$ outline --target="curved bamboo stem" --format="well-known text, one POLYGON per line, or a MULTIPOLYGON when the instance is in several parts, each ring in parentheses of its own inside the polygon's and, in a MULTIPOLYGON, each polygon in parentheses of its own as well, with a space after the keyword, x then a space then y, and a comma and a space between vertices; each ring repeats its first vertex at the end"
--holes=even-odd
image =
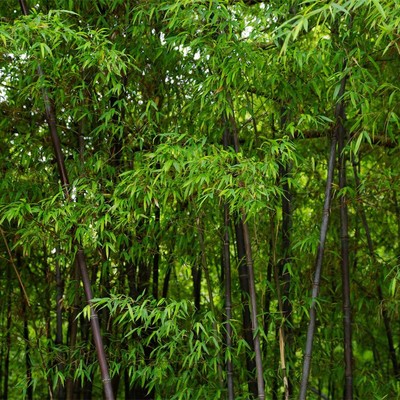
MULTIPOLYGON (((83 250, 73 238, 73 243, 78 246, 78 251, 76 257, 81 274, 82 280, 87 301, 91 309, 91 316, 90 321, 96 350, 100 368, 104 392, 106 400, 114 400, 114 396, 105 353, 100 330, 100 326, 97 313, 91 302, 93 298, 87 267, 85 256, 83 250)), ((65 164, 60 140, 57 132, 56 119, 56 114, 45 88, 42 93, 45 107, 45 111, 56 160, 59 171, 61 183, 66 201, 71 201, 68 176, 65 164)), ((26 17, 29 13, 26 0, 19 0, 22 12, 26 17)), ((44 75, 40 65, 37 69, 38 76, 41 77, 44 75)))

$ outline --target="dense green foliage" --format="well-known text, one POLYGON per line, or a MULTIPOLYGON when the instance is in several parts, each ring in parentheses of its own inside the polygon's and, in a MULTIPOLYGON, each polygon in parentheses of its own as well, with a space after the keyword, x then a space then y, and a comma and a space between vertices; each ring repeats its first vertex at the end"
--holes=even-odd
POLYGON ((219 1, 215 0, 98 0, 94 1, 40 0, 31 3, 31 15, 23 16, 16 0, 0 4, 0 229, 0 398, 100 399, 102 388, 88 321, 90 315, 74 260, 79 243, 86 256, 116 398, 193 399, 227 399, 226 361, 233 360, 235 399, 253 398, 255 374, 248 365, 255 351, 244 338, 249 327, 243 320, 249 293, 243 293, 240 265, 252 268, 249 256, 241 260, 238 226, 248 226, 251 240, 259 327, 253 334, 260 339, 266 399, 298 397, 324 198, 330 140, 342 123, 346 130, 344 157, 347 168, 347 185, 340 188, 336 169, 324 257, 308 398, 342 398, 344 381, 340 214, 341 198, 348 204, 350 262, 354 397, 361 399, 396 399, 400 390, 399 276, 400 242, 399 168, 400 90, 400 4, 398 0, 219 1), (64 197, 48 131, 43 92, 51 98, 70 181, 71 202, 64 197), (230 211, 229 248, 232 273, 232 347, 226 344, 225 280, 229 278, 223 263, 224 206, 230 211))

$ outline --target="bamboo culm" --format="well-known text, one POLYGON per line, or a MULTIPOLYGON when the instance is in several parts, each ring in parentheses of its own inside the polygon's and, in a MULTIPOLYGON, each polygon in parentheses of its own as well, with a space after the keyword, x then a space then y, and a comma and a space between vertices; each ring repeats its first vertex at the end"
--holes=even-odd
POLYGON ((302 376, 299 400, 306 400, 306 395, 311 364, 312 351, 316 320, 316 306, 317 298, 319 293, 325 244, 329 221, 331 201, 332 187, 334 173, 337 139, 336 135, 333 135, 331 140, 330 153, 328 165, 328 171, 325 192, 325 196, 320 234, 315 265, 315 270, 312 290, 312 294, 310 310, 310 318, 307 333, 303 364, 302 376))
MULTIPOLYGON (((245 257, 247 266, 249 297, 250 297, 251 325, 255 355, 257 390, 258 398, 261 400, 265 399, 265 394, 262 359, 259 333, 258 332, 257 307, 257 301, 255 287, 255 282, 252 257, 250 237, 244 210, 242 210, 241 220, 239 223, 239 232, 241 229, 243 236, 243 241, 245 253, 245 257)), ((233 102, 230 94, 228 91, 227 98, 232 110, 229 119, 232 131, 232 135, 235 152, 239 152, 239 141, 237 125, 235 120, 233 102)))
MULTIPOLYGON (((381 269, 377 262, 377 258, 375 252, 370 230, 365 211, 361 204, 357 207, 360 214, 366 237, 368 249, 373 263, 376 269, 378 277, 377 278, 377 292, 379 303, 382 307, 382 316, 385 328, 386 335, 388 343, 388 347, 389 353, 393 368, 395 378, 400 380, 400 371, 395 348, 392 331, 389 318, 388 312, 384 302, 383 293, 382 287, 380 283, 381 279, 381 269)), ((356 166, 357 165, 353 164, 353 170, 357 191, 360 186, 360 181, 356 166)))
MULTIPOLYGON (((352 319, 351 315, 350 286, 349 255, 348 215, 347 198, 343 190, 347 186, 345 148, 344 144, 345 140, 345 127, 344 129, 345 111, 344 104, 341 97, 336 110, 336 117, 338 144, 339 183, 339 187, 342 192, 340 199, 341 259, 342 275, 343 316, 344 342, 345 379, 344 396, 344 400, 351 400, 353 397, 353 386, 352 361, 353 357, 352 346, 352 319)), ((342 80, 343 93, 346 82, 346 75, 342 80)))
MULTIPOLYGON (((228 206, 226 203, 224 206, 224 225, 223 248, 224 278, 225 276, 225 308, 226 318, 225 322, 226 326, 226 346, 227 350, 231 355, 232 341, 232 330, 231 321, 232 315, 231 292, 231 267, 230 263, 229 238, 229 226, 230 222, 228 206)), ((233 368, 231 356, 228 356, 226 365, 227 373, 227 378, 228 400, 234 400, 233 368)))
MULTIPOLYGON (((239 281, 241 292, 243 327, 243 334, 251 352, 255 352, 253 336, 251 329, 251 316, 249 304, 250 291, 249 290, 249 283, 248 268, 246 262, 246 255, 243 230, 243 224, 236 219, 234 224, 235 232, 238 263, 239 281)), ((224 147, 227 148, 233 140, 236 153, 239 151, 239 144, 237 138, 236 122, 233 118, 229 120, 230 124, 228 126, 228 118, 225 119, 226 127, 224 131, 223 140, 224 147), (231 131, 234 131, 233 136, 231 131)), ((254 359, 246 351, 246 365, 249 376, 254 371, 256 367, 254 359)), ((248 379, 248 388, 253 397, 257 397, 258 390, 256 381, 253 379, 248 379)))
MULTIPOLYGON (((91 319, 90 319, 95 346, 99 363, 103 385, 104 392, 106 400, 114 400, 110 377, 100 330, 100 326, 96 310, 92 307, 91 302, 93 298, 87 270, 87 266, 83 250, 73 239, 74 244, 78 246, 77 258, 77 262, 80 270, 87 301, 91 307, 91 319)), ((56 160, 59 171, 61 183, 66 201, 70 201, 71 199, 69 188, 69 181, 62 151, 61 145, 57 131, 55 111, 45 88, 42 93, 45 107, 45 112, 51 137, 56 160)), ((28 8, 25 0, 19 0, 22 12, 26 17, 29 13, 28 8)), ((44 75, 40 65, 37 69, 38 76, 41 77, 44 75)))

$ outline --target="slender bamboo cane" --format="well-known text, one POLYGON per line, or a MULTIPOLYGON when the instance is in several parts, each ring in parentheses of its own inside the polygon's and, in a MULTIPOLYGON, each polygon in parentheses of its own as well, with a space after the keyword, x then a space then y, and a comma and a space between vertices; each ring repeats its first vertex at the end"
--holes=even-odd
MULTIPOLYGON (((160 244, 159 235, 156 235, 156 239, 155 252, 153 259, 153 282, 152 289, 153 297, 158 300, 159 284, 159 273, 160 251, 160 244)), ((160 208, 156 206, 155 213, 155 219, 156 229, 159 230, 160 228, 160 208)))
MULTIPOLYGON (((22 304, 22 308, 23 328, 23 335, 25 343, 25 366, 26 388, 26 400, 33 400, 33 392, 32 371, 31 344, 29 330, 28 312, 27 307, 30 307, 28 302, 26 300, 25 295, 21 287, 22 304)), ((20 272, 22 269, 22 265, 21 254, 17 251, 16 264, 17 268, 20 272)))
POLYGON ((322 269, 322 265, 329 220, 331 201, 332 186, 334 173, 335 159, 337 139, 336 135, 334 134, 331 139, 330 153, 328 165, 327 182, 326 180, 325 196, 319 242, 316 259, 311 301, 310 310, 310 318, 308 328, 304 355, 302 376, 299 400, 306 400, 306 395, 311 365, 312 350, 316 321, 316 306, 317 298, 319 293, 322 269))
MULTIPOLYGON (((61 276, 61 270, 58 259, 56 259, 56 274, 55 274, 57 290, 56 301, 56 314, 57 318, 56 329, 56 336, 55 343, 58 345, 62 345, 63 341, 62 324, 62 306, 63 288, 63 284, 61 276)), ((58 249, 57 252, 58 254, 58 249)))
POLYGON ((30 302, 24 285, 23 284, 20 274, 16 265, 15 266, 14 258, 13 258, 11 250, 7 242, 7 241, 6 237, 2 228, 0 226, 0 233, 1 235, 8 253, 10 262, 13 267, 14 271, 16 275, 22 292, 24 296, 24 300, 28 306, 29 308, 30 306, 30 302))
POLYGON ((199 266, 194 264, 191 269, 192 273, 193 285, 193 294, 194 298, 195 308, 197 312, 200 311, 201 303, 201 288, 202 272, 202 268, 199 266))
POLYGON ((265 394, 263 373, 262 358, 261 353, 260 338, 258 330, 257 308, 257 304, 254 273, 252 256, 251 249, 250 237, 246 220, 246 216, 243 210, 242 215, 242 223, 246 254, 246 260, 248 268, 249 278, 249 288, 251 304, 252 328, 254 344, 257 378, 258 398, 261 400, 265 399, 265 394))
MULTIPOLYGON (((286 366, 287 362, 287 349, 290 349, 289 343, 291 336, 290 322, 292 310, 292 306, 290 300, 290 293, 291 279, 290 270, 287 269, 287 265, 291 260, 290 255, 291 239, 290 230, 292 218, 291 211, 291 195, 288 182, 289 172, 290 168, 287 162, 284 164, 280 161, 279 170, 280 181, 283 190, 282 203, 282 227, 281 225, 282 243, 281 250, 282 258, 279 264, 279 276, 275 272, 278 298, 278 304, 280 313, 282 317, 282 322, 279 327, 280 349, 282 374, 284 383, 285 400, 290 398, 292 390, 292 385, 288 375, 286 366)), ((286 125, 286 118, 281 117, 281 126, 286 125)), ((274 266, 276 269, 276 262, 274 266)))
POLYGON ((23 327, 23 336, 25 343, 25 358, 26 380, 26 396, 27 400, 33 400, 33 392, 32 371, 31 348, 29 331, 28 320, 27 309, 27 305, 23 298, 22 303, 23 327))
POLYGON ((10 268, 11 267, 7 266, 7 279, 8 285, 7 292, 8 290, 7 297, 7 306, 6 317, 7 321, 6 326, 6 348, 5 350, 6 354, 4 360, 4 384, 2 393, 4 399, 8 399, 9 379, 10 374, 9 367, 10 363, 11 343, 11 338, 12 306, 12 296, 11 273, 10 268))
MULTIPOLYGON (((100 325, 98 319, 97 313, 91 303, 93 297, 89 278, 87 270, 86 260, 82 248, 74 241, 78 248, 77 255, 77 262, 80 269, 83 285, 87 300, 91 308, 91 323, 93 336, 101 373, 105 398, 107 400, 114 400, 110 376, 109 375, 108 367, 100 330, 100 325)), ((48 123, 49 128, 59 172, 64 194, 66 201, 70 201, 71 199, 69 188, 69 181, 61 146, 57 131, 55 111, 45 88, 42 93, 45 107, 46 118, 48 123)), ((26 0, 19 0, 22 12, 26 17, 29 13, 26 0)), ((45 76, 39 64, 37 71, 39 77, 45 76)))
MULTIPOLYGON (((55 344, 59 346, 63 344, 63 334, 62 330, 63 316, 62 308, 63 288, 63 284, 60 265, 58 258, 56 256, 55 265, 55 275, 57 292, 56 293, 56 333, 55 344)), ((58 381, 57 386, 55 390, 56 398, 59 400, 64 400, 66 392, 66 386, 62 384, 62 382, 58 381)), ((60 361, 57 366, 60 371, 64 370, 65 366, 64 362, 60 361)), ((60 254, 59 253, 59 249, 57 249, 56 255, 60 254)))
MULTIPOLYGON (((352 326, 350 292, 349 250, 348 219, 348 214, 347 199, 346 194, 342 192, 340 199, 340 215, 341 237, 341 255, 342 277, 343 314, 344 342, 345 379, 344 400, 351 400, 353 397, 353 390, 352 361, 353 356, 352 347, 352 326)), ((345 129, 343 124, 345 119, 345 112, 343 99, 339 99, 336 118, 338 139, 339 189, 344 190, 347 184, 346 169, 346 158, 344 145, 345 137, 345 129)), ((346 82, 346 76, 342 80, 343 89, 346 82)))
POLYGON ((283 382, 284 386, 284 392, 285 400, 289 400, 290 396, 288 376, 287 375, 286 365, 285 346, 286 346, 285 331, 284 327, 286 322, 284 310, 284 303, 282 297, 280 282, 281 275, 278 270, 276 263, 274 263, 274 274, 275 282, 277 293, 278 304, 278 308, 282 318, 278 331, 279 339, 279 349, 281 366, 283 382))
MULTIPOLYGON (((74 270, 75 290, 74 299, 74 303, 72 313, 70 313, 69 318, 68 336, 67 341, 69 352, 68 358, 71 360, 72 359, 72 355, 75 350, 77 340, 78 324, 78 304, 80 303, 79 294, 79 288, 78 275, 79 275, 77 263, 75 261, 74 270)), ((74 400, 74 398, 79 397, 76 392, 77 386, 75 382, 72 377, 68 377, 66 381, 66 400, 74 400)), ((71 371, 74 372, 74 370, 71 371)))
MULTIPOLYGON (((239 224, 242 231, 245 250, 245 256, 247 265, 249 294, 250 299, 251 323, 255 355, 256 372, 258 399, 263 400, 265 397, 265 391, 263 373, 262 357, 261 352, 260 339, 258 330, 257 307, 257 299, 255 287, 255 282, 250 237, 244 210, 242 210, 241 220, 239 224)), ((234 115, 234 108, 232 99, 229 91, 227 94, 227 99, 231 107, 232 112, 231 113, 229 119, 232 131, 232 135, 235 152, 239 152, 239 141, 237 125, 234 115)))
POLYGON ((232 357, 231 359, 232 339, 232 327, 231 322, 232 316, 231 291, 231 272, 229 244, 229 226, 230 222, 228 206, 226 203, 224 206, 224 225, 223 248, 224 278, 225 276, 225 297, 226 327, 226 346, 228 354, 226 367, 227 369, 227 378, 228 400, 234 400, 233 368, 232 357))
MULTIPOLYGON (((216 311, 214 301, 214 297, 212 289, 212 283, 208 266, 206 256, 205 244, 204 239, 204 227, 201 218, 205 217, 202 214, 200 219, 198 216, 196 223, 197 223, 197 229, 199 237, 200 250, 201 254, 201 264, 204 271, 209 299, 209 301, 211 312, 214 318, 212 323, 214 332, 213 332, 216 342, 218 332, 216 318, 216 311)), ((219 359, 217 363, 218 372, 218 376, 221 386, 223 385, 222 372, 222 368, 219 359)))
MULTIPOLYGON (((243 334, 245 339, 250 348, 251 352, 255 352, 254 342, 251 327, 252 325, 251 320, 252 320, 249 302, 250 294, 248 268, 246 261, 246 254, 244 241, 243 224, 240 222, 235 222, 235 229, 237 253, 238 262, 239 282, 242 295, 242 302, 243 334)), ((256 367, 254 359, 246 351, 246 366, 249 373, 252 373, 256 367)), ((257 384, 254 378, 248 379, 248 387, 253 396, 256 397, 258 393, 257 384)))
MULTIPOLYGON (((384 302, 382 286, 381 286, 380 282, 382 278, 381 268, 379 268, 370 230, 365 211, 361 204, 357 206, 360 214, 366 237, 367 241, 368 250, 373 263, 376 267, 377 275, 377 293, 379 302, 382 306, 382 316, 385 328, 385 331, 388 343, 388 347, 389 353, 393 368, 395 378, 400 380, 400 370, 397 358, 389 316, 384 302)), ((353 162, 353 170, 357 191, 360 186, 360 181, 356 166, 353 162)))
MULTIPOLYGON (((252 330, 252 318, 249 304, 250 292, 248 266, 246 260, 246 249, 245 245, 243 224, 242 221, 236 221, 235 224, 236 243, 237 251, 240 289, 241 287, 242 294, 242 305, 243 309, 242 313, 243 321, 243 331, 244 337, 252 352, 255 352, 254 340, 252 330)), ((230 129, 226 129, 223 137, 225 148, 232 138, 234 140, 234 148, 237 153, 239 150, 239 146, 237 134, 233 134, 233 137, 231 137, 230 129)), ((255 398, 258 394, 258 389, 257 382, 253 379, 248 379, 248 388, 250 392, 255 398)), ((255 370, 256 366, 254 359, 249 356, 246 351, 246 364, 247 370, 251 373, 255 370)), ((231 119, 231 127, 234 132, 237 132, 235 119, 231 119)))

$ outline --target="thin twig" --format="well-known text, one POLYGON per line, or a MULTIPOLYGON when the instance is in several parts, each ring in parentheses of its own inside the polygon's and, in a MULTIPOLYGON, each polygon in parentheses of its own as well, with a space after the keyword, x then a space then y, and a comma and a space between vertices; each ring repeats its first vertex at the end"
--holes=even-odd
POLYGON ((13 267, 20 285, 21 289, 23 292, 26 302, 29 308, 31 306, 29 300, 28 296, 22 281, 21 277, 15 264, 14 261, 12 254, 6 239, 3 229, 0 226, 0 231, 9 256, 9 260, 13 267))

